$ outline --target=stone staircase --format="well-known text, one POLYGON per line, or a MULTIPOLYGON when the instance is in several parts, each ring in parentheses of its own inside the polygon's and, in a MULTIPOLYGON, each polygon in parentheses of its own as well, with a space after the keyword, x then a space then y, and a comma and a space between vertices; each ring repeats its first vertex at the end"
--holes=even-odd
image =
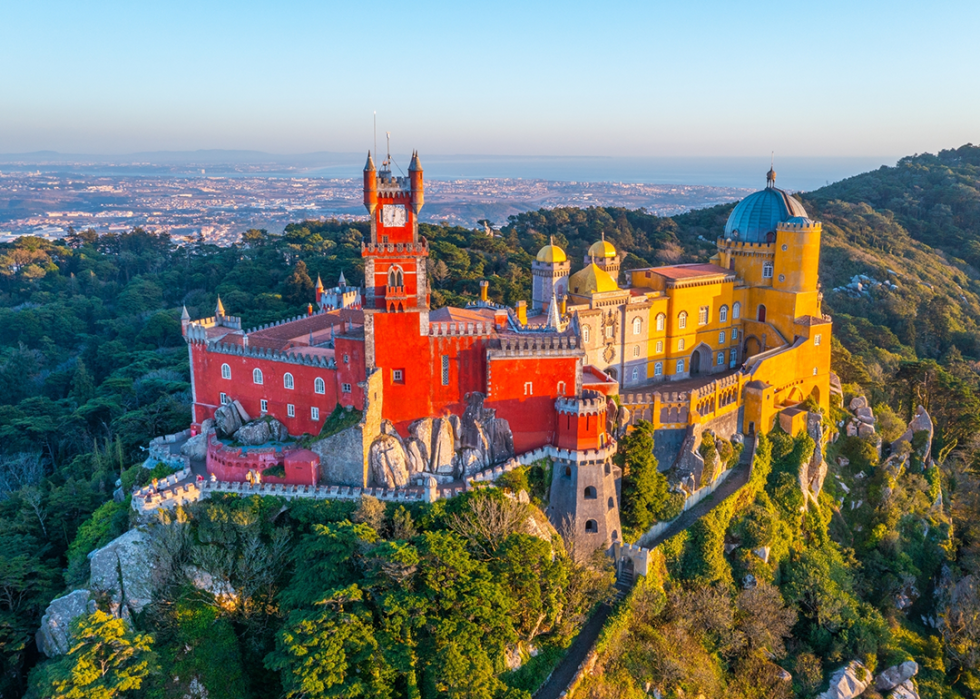
POLYGON ((616 602, 625 598, 635 584, 635 576, 633 570, 629 569, 624 566, 623 570, 619 574, 615 585, 616 593, 616 602))

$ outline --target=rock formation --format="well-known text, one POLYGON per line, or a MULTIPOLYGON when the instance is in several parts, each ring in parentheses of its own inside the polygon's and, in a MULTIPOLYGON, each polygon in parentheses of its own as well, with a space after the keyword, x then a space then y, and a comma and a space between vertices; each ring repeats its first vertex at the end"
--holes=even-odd
POLYGON ((410 477, 408 458, 400 438, 395 435, 383 434, 374 440, 370 448, 369 461, 372 478, 374 483, 380 486, 392 488, 406 486, 410 477))
POLYGON ((861 662, 855 660, 840 668, 832 675, 828 689, 819 695, 818 699, 853 699, 861 695, 871 684, 871 674, 861 662))
POLYGON ((95 612, 96 604, 88 590, 80 589, 53 600, 48 606, 42 618, 40 627, 36 635, 36 641, 39 649, 49 657, 53 657, 67 653, 71 643, 70 632, 71 624, 78 616, 95 612))
POLYGON ((114 615, 125 618, 131 613, 138 613, 151 601, 153 592, 153 569, 149 538, 141 529, 131 529, 105 546, 92 552, 88 556, 90 561, 91 573, 89 589, 95 591, 106 591, 110 599, 110 610, 114 615))
POLYGON ((807 413, 807 434, 815 441, 815 448, 811 459, 800 471, 799 477, 801 490, 807 498, 816 503, 822 490, 828 467, 823 457, 824 435, 822 417, 819 413, 807 413))
POLYGON ((920 699, 920 696, 916 689, 912 680, 910 679, 895 687, 889 696, 889 699, 920 699))
POLYGON ((234 433, 234 439, 245 446, 258 446, 271 441, 282 441, 288 438, 288 430, 283 424, 274 418, 266 416, 245 424, 234 433))
POLYGON ((875 689, 880 692, 888 691, 895 688, 909 680, 917 674, 919 667, 917 663, 913 661, 906 661, 899 665, 888 668, 879 674, 875 680, 875 689))
POLYGON ((230 438, 242 427, 243 422, 239 412, 232 404, 220 406, 215 412, 214 419, 215 428, 219 437, 230 438))
POLYGON ((207 448, 208 431, 203 431, 199 434, 191 437, 181 446, 180 454, 188 457, 193 460, 198 460, 206 458, 207 448))

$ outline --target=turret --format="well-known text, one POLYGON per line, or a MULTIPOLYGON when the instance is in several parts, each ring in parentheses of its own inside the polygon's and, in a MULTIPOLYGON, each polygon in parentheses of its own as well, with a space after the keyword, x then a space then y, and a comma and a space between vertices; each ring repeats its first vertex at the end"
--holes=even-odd
POLYGON ((364 204, 369 214, 373 216, 378 204, 377 179, 376 169, 370 152, 369 150, 363 174, 364 180, 364 204))
POLYGON ((324 291, 324 287, 320 276, 318 274, 318 277, 315 289, 316 296, 315 299, 318 306, 321 302, 321 299, 324 291))
POLYGON ((417 216, 424 204, 424 195, 423 172, 418 156, 415 150, 409 168, 409 173, 411 184, 412 206, 417 216))
POLYGON ((186 304, 182 307, 181 322, 182 334, 185 338, 187 334, 187 328, 191 321, 190 316, 186 308, 186 304))
POLYGON ((215 314, 216 318, 220 319, 225 316, 225 310, 219 294, 217 301, 215 310, 215 314))

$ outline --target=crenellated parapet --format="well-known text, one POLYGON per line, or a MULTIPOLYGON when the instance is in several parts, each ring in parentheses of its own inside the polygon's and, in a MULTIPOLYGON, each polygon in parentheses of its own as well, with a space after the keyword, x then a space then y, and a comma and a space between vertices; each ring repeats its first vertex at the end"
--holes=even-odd
POLYGON ((582 396, 565 397, 557 398, 555 406, 557 411, 561 414, 566 414, 578 416, 589 414, 594 415, 605 415, 608 409, 606 397, 594 391, 584 391, 582 396))
POLYGON ((367 255, 382 257, 386 256, 399 257, 408 254, 426 256, 429 252, 427 241, 423 236, 416 242, 380 243, 362 242, 362 256, 367 255))
POLYGON ((292 351, 287 352, 265 348, 244 346, 238 344, 214 343, 208 346, 208 351, 216 353, 301 365, 329 369, 337 369, 337 364, 333 357, 306 354, 292 351))
POLYGON ((489 352, 489 357, 527 357, 565 355, 571 357, 579 357, 585 355, 579 346, 577 338, 571 335, 563 334, 559 335, 552 331, 548 333, 525 333, 518 335, 505 335, 491 341, 489 352))
POLYGON ((429 337, 457 337, 461 336, 488 337, 493 333, 494 327, 492 323, 488 322, 429 322, 429 337))

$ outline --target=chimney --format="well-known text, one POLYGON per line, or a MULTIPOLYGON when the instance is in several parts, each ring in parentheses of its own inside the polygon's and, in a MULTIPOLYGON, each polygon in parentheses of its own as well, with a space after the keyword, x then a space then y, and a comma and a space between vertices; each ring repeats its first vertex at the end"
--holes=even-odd
POLYGON ((560 301, 560 308, 559 308, 561 316, 564 317, 567 313, 567 295, 562 295, 560 301))
POLYGON ((313 304, 311 303, 308 306, 307 316, 312 316, 313 314, 313 304))
POLYGON ((483 303, 488 301, 488 281, 484 280, 480 280, 480 299, 483 303))
POLYGON ((516 303, 516 310, 519 324, 523 326, 527 326, 527 305, 525 300, 521 300, 516 303))
POLYGON ((494 314, 494 323, 495 327, 499 330, 505 328, 507 324, 507 320, 508 316, 507 311, 503 309, 497 309, 494 314))

